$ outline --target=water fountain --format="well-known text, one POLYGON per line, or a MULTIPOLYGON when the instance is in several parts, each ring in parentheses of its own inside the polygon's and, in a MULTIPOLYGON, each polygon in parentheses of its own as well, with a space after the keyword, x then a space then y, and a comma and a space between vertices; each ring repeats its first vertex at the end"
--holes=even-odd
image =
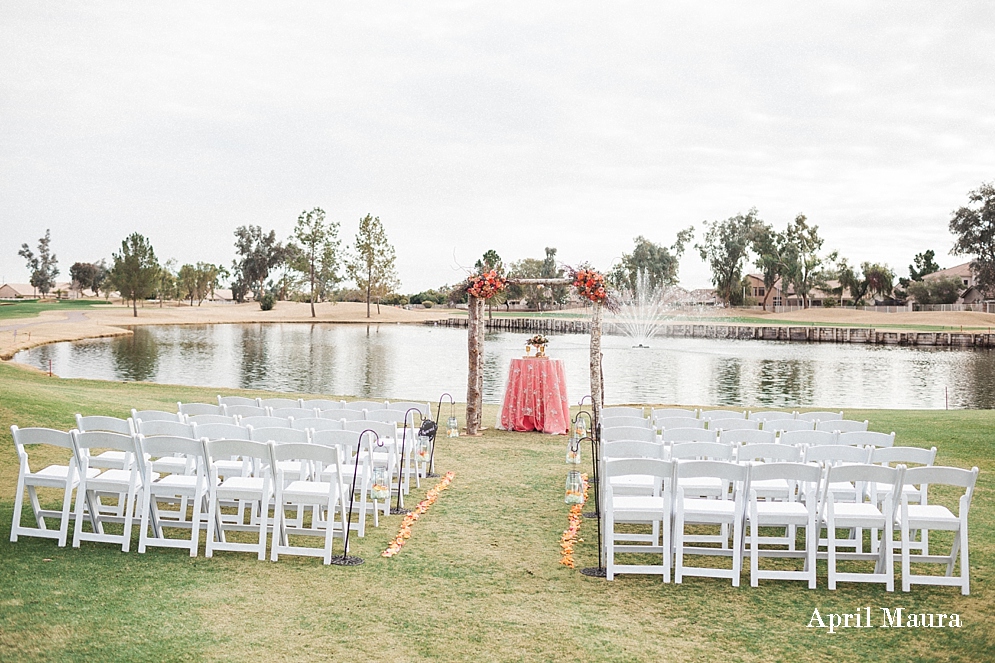
POLYGON ((631 338, 635 343, 632 348, 649 348, 648 343, 665 325, 679 309, 684 310, 691 302, 690 294, 678 286, 652 286, 646 272, 639 270, 634 290, 625 290, 620 295, 621 304, 619 312, 611 319, 612 328, 631 338))

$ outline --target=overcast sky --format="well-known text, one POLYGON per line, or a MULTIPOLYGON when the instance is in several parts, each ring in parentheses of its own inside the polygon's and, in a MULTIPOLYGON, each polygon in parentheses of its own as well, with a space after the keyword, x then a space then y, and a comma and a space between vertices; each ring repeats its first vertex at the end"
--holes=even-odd
MULTIPOLYGON (((254 223, 288 236, 300 211, 320 205, 340 225, 344 245, 352 241, 360 216, 378 215, 396 249, 404 293, 459 281, 480 254, 493 247, 506 261, 541 256, 548 245, 569 265, 586 260, 606 271, 640 235, 669 246, 679 229, 758 208, 761 217, 780 229, 801 212, 820 228, 827 250, 837 249, 852 262, 884 261, 904 276, 914 254, 932 248, 944 268, 967 260, 947 254, 953 242, 946 223, 971 190, 995 175, 995 2, 837 2, 443 3, 48 3, 35 0, 3 0, 0 17, 0 281, 27 282, 28 274, 16 250, 50 230, 63 277, 73 262, 106 259, 135 230, 149 236, 160 259, 231 264, 235 227, 254 223)), ((708 286, 710 273, 692 250, 680 265, 683 286, 708 286)))

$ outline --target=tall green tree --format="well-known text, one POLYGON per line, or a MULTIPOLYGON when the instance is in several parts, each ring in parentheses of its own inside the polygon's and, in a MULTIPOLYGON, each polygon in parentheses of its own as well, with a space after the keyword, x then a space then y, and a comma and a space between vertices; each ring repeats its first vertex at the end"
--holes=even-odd
POLYGON ((949 229, 956 239, 951 254, 974 256, 971 265, 978 287, 989 293, 995 292, 995 182, 983 183, 975 190, 968 193, 969 204, 955 211, 949 223, 949 229))
POLYGON ((633 253, 624 253, 620 262, 610 272, 607 279, 612 286, 620 290, 636 291, 640 272, 646 276, 648 288, 654 289, 678 284, 679 279, 678 274, 680 258, 683 254, 685 247, 692 239, 694 231, 693 226, 679 232, 673 246, 666 247, 652 242, 642 236, 635 237, 633 253))
POLYGON ((390 244, 379 218, 367 214, 360 222, 350 257, 346 265, 349 277, 355 281, 359 289, 364 292, 367 309, 367 318, 371 317, 371 302, 376 297, 379 316, 379 302, 382 297, 400 286, 395 267, 396 257, 394 247, 390 244))
POLYGON ((804 308, 809 308, 809 294, 820 282, 823 259, 819 254, 824 240, 818 235, 818 225, 809 225, 805 215, 800 213, 785 231, 786 263, 783 281, 793 287, 795 294, 802 298, 804 308))
POLYGON ((237 301, 242 302, 248 292, 253 292, 255 299, 259 300, 262 296, 268 276, 273 269, 284 263, 288 253, 281 243, 277 241, 275 231, 264 233, 260 226, 247 225, 238 227, 235 232, 235 246, 238 257, 233 264, 234 280, 232 284, 233 295, 237 301))
POLYGON ((55 285, 55 279, 59 273, 57 257, 51 251, 50 229, 46 229, 45 235, 38 240, 38 254, 36 255, 32 252, 27 243, 23 243, 18 255, 26 260, 28 268, 31 274, 29 283, 45 297, 55 285))
POLYGON ((325 212, 316 206, 312 211, 303 211, 298 218, 294 236, 300 247, 293 262, 294 268, 306 275, 310 286, 310 307, 312 317, 316 317, 315 302, 322 292, 334 287, 339 281, 337 272, 338 266, 337 252, 339 245, 338 234, 339 226, 338 222, 325 222, 325 212))
POLYGON ((768 301, 774 290, 776 284, 782 277, 786 267, 785 249, 786 239, 784 234, 776 231, 772 226, 758 219, 750 235, 750 247, 755 256, 755 265, 761 272, 765 286, 762 304, 764 310, 766 310, 768 301))
POLYGON ((176 260, 171 258, 159 266, 159 269, 155 279, 154 290, 158 297, 160 309, 163 307, 165 299, 174 299, 178 297, 182 299, 181 289, 178 275, 175 271, 176 260))
POLYGON ((746 215, 739 214, 723 221, 705 222, 705 233, 700 243, 695 245, 701 257, 710 267, 712 274, 712 282, 716 289, 717 295, 729 304, 742 304, 742 268, 747 258, 755 226, 760 222, 756 208, 751 208, 746 215))
POLYGON ((94 282, 97 276, 98 268, 96 264, 91 263, 77 262, 72 265, 70 269, 70 275, 72 286, 77 292, 79 297, 82 295, 82 291, 89 288, 96 293, 97 291, 94 282))
POLYGON ((133 315, 137 318, 137 300, 146 298, 154 292, 160 267, 151 244, 147 238, 137 232, 132 234, 122 241, 121 251, 113 254, 114 264, 111 271, 111 280, 123 298, 132 300, 133 305, 133 315))

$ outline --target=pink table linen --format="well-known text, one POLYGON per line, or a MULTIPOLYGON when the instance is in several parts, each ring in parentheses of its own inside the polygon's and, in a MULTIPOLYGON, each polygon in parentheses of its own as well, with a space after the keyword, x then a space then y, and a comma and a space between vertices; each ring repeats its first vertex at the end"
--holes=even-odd
POLYGON ((563 360, 550 359, 524 358, 512 359, 504 398, 497 424, 498 429, 518 431, 539 431, 551 434, 566 434, 569 429, 569 410, 563 360))

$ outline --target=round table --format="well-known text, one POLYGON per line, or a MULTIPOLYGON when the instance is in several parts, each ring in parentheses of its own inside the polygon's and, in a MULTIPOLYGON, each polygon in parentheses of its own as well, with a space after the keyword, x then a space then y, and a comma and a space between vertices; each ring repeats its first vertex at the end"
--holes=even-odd
POLYGON ((529 357, 517 359, 512 358, 502 407, 498 416, 497 429, 517 431, 538 431, 551 434, 564 434, 569 431, 570 419, 563 360, 558 359, 529 357))

